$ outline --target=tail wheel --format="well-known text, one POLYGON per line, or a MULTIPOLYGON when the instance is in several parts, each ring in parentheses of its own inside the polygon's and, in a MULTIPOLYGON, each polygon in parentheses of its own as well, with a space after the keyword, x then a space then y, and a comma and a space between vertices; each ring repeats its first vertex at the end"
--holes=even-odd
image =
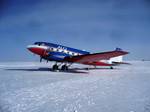
POLYGON ((110 69, 114 69, 111 65, 110 69))

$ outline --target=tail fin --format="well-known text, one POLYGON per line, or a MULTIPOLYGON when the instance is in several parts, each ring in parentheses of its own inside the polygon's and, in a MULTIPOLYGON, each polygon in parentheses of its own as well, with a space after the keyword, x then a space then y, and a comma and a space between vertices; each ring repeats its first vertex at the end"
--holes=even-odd
MULTIPOLYGON (((107 63, 116 65, 119 64, 128 64, 130 63, 123 62, 123 55, 121 56, 119 56, 111 58, 107 61, 109 62, 107 63)), ((120 48, 116 48, 115 51, 124 51, 120 48)))
POLYGON ((123 56, 117 56, 119 57, 114 57, 109 59, 109 63, 111 64, 116 63, 122 63, 123 61, 123 56))

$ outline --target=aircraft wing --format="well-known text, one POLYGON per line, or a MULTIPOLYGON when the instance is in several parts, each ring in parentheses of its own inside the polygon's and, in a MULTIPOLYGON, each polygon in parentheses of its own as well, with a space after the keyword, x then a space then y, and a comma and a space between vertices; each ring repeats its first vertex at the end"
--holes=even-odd
POLYGON ((90 65, 101 66, 111 66, 111 64, 103 63, 105 62, 100 62, 100 60, 109 60, 110 58, 119 56, 128 54, 128 52, 124 51, 119 51, 115 50, 115 51, 104 52, 91 54, 81 55, 77 56, 67 57, 66 56, 65 61, 78 63, 90 65))

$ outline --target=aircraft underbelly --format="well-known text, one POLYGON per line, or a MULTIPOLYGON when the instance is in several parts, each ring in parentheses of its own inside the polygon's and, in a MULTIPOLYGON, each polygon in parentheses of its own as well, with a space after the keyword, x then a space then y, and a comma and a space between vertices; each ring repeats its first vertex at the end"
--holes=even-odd
POLYGON ((63 61, 66 56, 69 56, 63 53, 57 52, 50 52, 49 55, 48 59, 54 61, 63 61))

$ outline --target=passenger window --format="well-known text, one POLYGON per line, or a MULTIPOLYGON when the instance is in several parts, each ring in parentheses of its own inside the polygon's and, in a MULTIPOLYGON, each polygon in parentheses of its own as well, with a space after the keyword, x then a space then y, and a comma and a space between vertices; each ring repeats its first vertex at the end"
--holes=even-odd
POLYGON ((40 45, 45 46, 45 44, 43 43, 40 45))
POLYGON ((70 55, 72 55, 72 52, 69 52, 70 55))

